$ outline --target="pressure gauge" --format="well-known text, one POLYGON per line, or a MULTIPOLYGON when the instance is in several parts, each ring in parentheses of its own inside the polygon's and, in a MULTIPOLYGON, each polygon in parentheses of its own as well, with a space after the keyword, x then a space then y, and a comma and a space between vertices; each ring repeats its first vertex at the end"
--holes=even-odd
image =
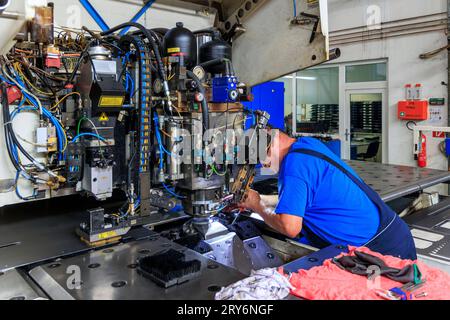
POLYGON ((153 87, 154 91, 154 93, 158 94, 162 92, 163 90, 163 85, 162 81, 158 78, 154 81, 153 87))
POLYGON ((194 66, 193 72, 197 77, 200 81, 204 80, 204 79, 206 75, 206 73, 202 66, 196 66, 195 68, 194 66))

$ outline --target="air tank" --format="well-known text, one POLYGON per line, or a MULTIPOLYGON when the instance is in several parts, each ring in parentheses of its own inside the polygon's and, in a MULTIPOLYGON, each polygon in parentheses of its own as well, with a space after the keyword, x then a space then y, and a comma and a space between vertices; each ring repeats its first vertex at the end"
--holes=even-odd
POLYGON ((164 56, 183 56, 184 64, 188 69, 193 68, 197 63, 197 45, 196 38, 192 32, 184 27, 182 22, 177 22, 175 28, 170 29, 164 36, 163 41, 164 56))
MULTIPOLYGON (((200 47, 199 60, 199 64, 204 63, 212 60, 219 59, 224 59, 232 60, 232 50, 231 46, 225 41, 221 38, 220 34, 215 34, 212 40, 204 44, 200 47)), ((226 69, 226 64, 215 64, 205 67, 206 71, 212 74, 221 74, 225 73, 226 69)))

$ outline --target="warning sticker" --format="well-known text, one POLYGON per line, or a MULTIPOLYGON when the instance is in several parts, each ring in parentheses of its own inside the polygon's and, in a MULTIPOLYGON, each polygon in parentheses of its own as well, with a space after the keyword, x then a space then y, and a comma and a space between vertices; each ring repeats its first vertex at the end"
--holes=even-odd
POLYGON ((105 232, 98 235, 98 238, 101 240, 106 239, 117 236, 117 233, 114 231, 107 231, 109 232, 105 232))
POLYGON ((125 97, 123 96, 101 96, 99 103, 99 106, 102 107, 121 107, 123 104, 125 97))
POLYGON ((109 119, 110 118, 106 115, 107 114, 103 112, 100 116, 99 119, 101 121, 108 121, 109 119))
POLYGON ((177 53, 181 52, 181 49, 179 47, 175 47, 173 48, 169 48, 167 49, 167 53, 177 53))

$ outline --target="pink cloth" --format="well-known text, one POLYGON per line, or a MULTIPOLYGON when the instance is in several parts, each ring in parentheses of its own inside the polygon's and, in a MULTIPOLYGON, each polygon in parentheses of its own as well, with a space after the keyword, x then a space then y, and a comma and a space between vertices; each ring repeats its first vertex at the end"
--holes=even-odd
MULTIPOLYGON (((394 287, 401 287, 402 284, 394 281, 382 276, 374 280, 368 280, 367 277, 355 275, 336 266, 330 259, 325 261, 323 265, 309 270, 301 270, 291 275, 290 282, 296 289, 292 290, 291 294, 309 300, 380 300, 382 298, 376 294, 376 288, 381 289, 388 290, 394 287)), ((435 268, 430 267, 419 261, 415 261, 419 268, 422 274, 422 279, 426 280, 425 285, 413 293, 415 295, 425 292, 429 295, 423 298, 417 298, 417 300, 450 300, 450 275, 445 272, 435 268)), ((350 255, 356 250, 374 255, 382 259, 389 266, 400 269, 414 262, 410 260, 404 260, 391 256, 384 256, 378 253, 373 252, 367 248, 361 248, 349 247, 350 255)))

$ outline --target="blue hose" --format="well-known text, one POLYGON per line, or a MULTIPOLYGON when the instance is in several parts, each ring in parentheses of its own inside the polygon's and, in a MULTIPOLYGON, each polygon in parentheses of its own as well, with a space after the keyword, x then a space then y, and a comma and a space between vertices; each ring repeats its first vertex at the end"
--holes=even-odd
POLYGON ((101 136, 98 135, 93 133, 81 133, 79 134, 73 138, 71 142, 75 142, 80 138, 86 136, 94 137, 104 142, 106 142, 106 139, 101 136))
POLYGON ((173 191, 164 183, 162 183, 163 186, 168 193, 175 197, 179 199, 183 199, 187 197, 185 197, 181 196, 177 194, 173 191))

